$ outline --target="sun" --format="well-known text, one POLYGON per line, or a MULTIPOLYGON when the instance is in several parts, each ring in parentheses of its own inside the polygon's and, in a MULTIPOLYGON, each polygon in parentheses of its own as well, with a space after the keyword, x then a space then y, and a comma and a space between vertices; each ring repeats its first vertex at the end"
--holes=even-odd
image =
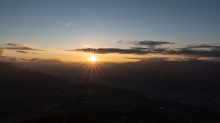
POLYGON ((94 62, 98 59, 94 56, 91 56, 88 60, 91 62, 94 62))

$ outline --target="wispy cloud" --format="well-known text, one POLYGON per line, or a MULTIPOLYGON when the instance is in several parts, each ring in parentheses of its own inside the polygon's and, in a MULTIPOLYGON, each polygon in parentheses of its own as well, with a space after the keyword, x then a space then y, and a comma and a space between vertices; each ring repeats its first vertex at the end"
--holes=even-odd
POLYGON ((172 42, 163 41, 159 41, 147 40, 131 40, 127 41, 123 40, 119 40, 115 42, 118 43, 129 43, 133 45, 148 46, 150 48, 155 48, 156 46, 167 45, 176 44, 172 42))
POLYGON ((13 43, 10 42, 10 43, 5 44, 11 46, 16 47, 20 45, 24 45, 23 44, 13 43))
POLYGON ((131 47, 131 49, 135 49, 144 50, 148 50, 150 48, 140 47, 131 47))
POLYGON ((37 58, 33 58, 28 61, 33 62, 47 63, 63 63, 60 59, 54 58, 47 59, 37 58))
POLYGON ((22 51, 19 50, 15 52, 24 53, 28 53, 30 52, 22 51))
POLYGON ((116 43, 122 43, 127 41, 124 40, 120 40, 116 41, 116 43))
POLYGON ((65 25, 66 27, 71 26, 75 26, 77 24, 73 23, 68 23, 65 25))
POLYGON ((29 53, 27 52, 28 50, 33 51, 44 51, 46 50, 37 49, 25 44, 11 43, 7 43, 6 45, 10 46, 8 47, 4 47, 5 49, 12 50, 17 50, 17 52, 22 53, 29 53))
POLYGON ((144 58, 130 57, 123 57, 127 59, 140 60, 152 60, 150 61, 155 60, 159 61, 160 59, 160 61, 169 60, 169 58, 163 57, 165 58, 160 58, 156 57, 152 58, 144 58))
POLYGON ((217 50, 209 50, 211 51, 203 50, 193 50, 182 48, 184 49, 174 50, 166 50, 162 52, 161 53, 161 54, 168 55, 181 55, 193 57, 220 57, 220 49, 219 51, 217 50))
POLYGON ((19 50, 15 52, 22 53, 30 53, 34 54, 38 54, 40 53, 33 52, 29 52, 21 50, 19 50))
POLYGON ((200 44, 196 45, 189 45, 185 48, 190 49, 199 49, 200 48, 205 49, 216 50, 220 50, 220 46, 214 46, 203 44, 200 44))
POLYGON ((29 50, 40 51, 44 51, 46 50, 37 49, 29 47, 5 47, 6 49, 13 50, 29 50))
POLYGON ((7 56, 0 56, 0 61, 4 61, 8 62, 13 61, 19 62, 20 61, 26 61, 26 59, 22 58, 13 57, 7 56))

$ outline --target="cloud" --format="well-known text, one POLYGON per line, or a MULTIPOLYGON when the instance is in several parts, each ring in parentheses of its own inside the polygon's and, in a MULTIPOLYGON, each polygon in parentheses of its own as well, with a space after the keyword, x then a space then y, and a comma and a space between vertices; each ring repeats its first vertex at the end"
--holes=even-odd
POLYGON ((23 44, 12 43, 8 43, 5 45, 9 45, 15 47, 16 47, 20 45, 21 45, 23 44))
POLYGON ((144 50, 148 50, 149 48, 137 47, 131 47, 131 49, 135 49, 144 50))
POLYGON ((126 41, 124 40, 120 40, 116 41, 116 43, 122 43, 126 41))
POLYGON ((204 44, 201 44, 197 45, 189 45, 185 48, 188 49, 207 49, 216 50, 220 50, 220 46, 213 46, 204 44))
POLYGON ((15 52, 24 53, 30 53, 34 54, 38 54, 40 53, 32 52, 28 52, 20 50, 19 50, 15 52))
POLYGON ((175 43, 163 41, 156 41, 142 40, 133 40, 127 41, 123 40, 119 40, 115 42, 118 43, 125 43, 123 42, 128 43, 135 45, 149 46, 147 47, 151 48, 156 48, 154 47, 164 45, 171 44, 175 44, 175 43))
POLYGON ((46 63, 62 63, 64 62, 60 61, 60 59, 53 58, 51 59, 47 59, 37 58, 33 58, 28 61, 33 62, 46 63))
POLYGON ((16 52, 23 53, 29 53, 29 52, 18 50, 20 51, 16 51, 16 52))
POLYGON ((71 26, 75 26, 77 24, 73 23, 68 23, 65 25, 66 27, 71 26))
POLYGON ((161 53, 161 54, 176 55, 180 55, 189 56, 194 57, 192 56, 197 57, 220 57, 220 51, 216 50, 209 50, 211 51, 203 50, 191 50, 183 48, 184 49, 176 50, 166 50, 162 52, 161 53))
POLYGON ((111 53, 126 54, 138 54, 136 55, 141 54, 147 54, 150 52, 148 51, 137 49, 127 49, 111 48, 81 48, 83 49, 68 50, 66 51, 77 51, 86 52, 98 54, 106 54, 111 53))
POLYGON ((156 48, 154 47, 162 45, 167 44, 174 44, 176 43, 161 41, 152 41, 142 40, 144 41, 139 40, 136 40, 132 41, 128 41, 126 42, 134 45, 139 45, 148 46, 150 48, 156 48))
MULTIPOLYGON (((138 55, 151 54, 170 55, 179 55, 193 57, 220 57, 220 50, 194 50, 186 48, 180 48, 176 50, 165 48, 153 48, 155 49, 150 48, 134 47, 129 48, 131 49, 127 49, 111 48, 84 48, 80 49, 68 50, 66 51, 74 51, 87 52, 97 54, 106 54, 110 53, 127 54, 134 54, 138 55)), ((217 47, 216 45, 215 47, 217 47)))
POLYGON ((140 61, 143 60, 152 60, 150 61, 155 60, 160 61, 169 60, 169 58, 164 57, 166 58, 160 58, 156 57, 152 58, 144 58, 130 57, 123 57, 127 59, 140 60, 140 61))
POLYGON ((22 58, 13 57, 7 56, 0 56, 0 61, 7 61, 5 62, 15 61, 19 62, 20 61, 26 61, 26 59, 22 58))
POLYGON ((174 61, 198 61, 200 59, 197 57, 192 57, 188 58, 175 58, 174 61))
POLYGON ((86 48, 71 50, 66 50, 69 51, 77 51, 86 52, 98 54, 106 54, 111 53, 126 54, 132 54, 141 55, 148 54, 152 53, 150 54, 160 53, 164 52, 166 49, 159 48, 157 49, 142 48, 140 47, 131 47, 130 49, 126 49, 112 48, 86 48))
POLYGON ((27 52, 22 50, 25 50, 38 51, 44 51, 46 50, 37 49, 33 48, 30 46, 24 44, 10 43, 5 44, 11 47, 3 47, 6 49, 13 50, 17 50, 17 52, 22 53, 29 53, 27 52))
POLYGON ((5 48, 0 46, 0 56, 2 56, 4 54, 5 50, 5 48))
POLYGON ((40 51, 44 51, 46 50, 37 49, 29 47, 5 47, 6 49, 13 50, 29 50, 40 51))

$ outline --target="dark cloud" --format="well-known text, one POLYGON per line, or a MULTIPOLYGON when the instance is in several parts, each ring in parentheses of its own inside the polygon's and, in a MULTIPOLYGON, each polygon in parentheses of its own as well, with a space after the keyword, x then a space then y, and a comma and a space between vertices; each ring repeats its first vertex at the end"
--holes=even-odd
POLYGON ((53 58, 51 59, 47 59, 37 58, 33 58, 28 61, 32 62, 45 63, 62 63, 64 62, 60 61, 60 59, 53 58))
POLYGON ((6 49, 15 50, 29 50, 40 51, 44 51, 46 50, 42 50, 29 47, 21 46, 22 47, 18 46, 20 47, 15 46, 17 47, 5 47, 6 49))
POLYGON ((5 45, 9 45, 15 47, 23 44, 12 43, 8 43, 5 45))
POLYGON ((152 57, 154 58, 144 58, 130 57, 123 57, 127 59, 140 60, 140 61, 143 60, 152 60, 150 61, 154 60, 161 61, 168 60, 170 59, 165 57, 165 58, 152 57))
POLYGON ((42 59, 40 58, 33 58, 28 61, 42 61, 42 59))
POLYGON ((170 59, 168 58, 164 58, 152 57, 154 58, 149 58, 146 60, 153 61, 165 61, 170 59))
POLYGON ((12 61, 26 61, 26 59, 22 58, 13 57, 7 56, 0 56, 0 61, 5 61, 9 62, 12 61))
POLYGON ((126 59, 139 60, 147 60, 149 58, 144 58, 132 57, 123 57, 126 59))
POLYGON ((28 53, 30 52, 23 51, 19 51, 21 50, 15 52, 24 53, 28 53))
POLYGON ((140 55, 152 53, 151 54, 157 53, 161 53, 167 50, 162 48, 153 49, 138 47, 131 47, 130 49, 126 49, 112 48, 86 48, 82 49, 68 50, 66 51, 77 51, 86 52, 98 54, 116 53, 121 54, 133 54, 140 55))
POLYGON ((167 50, 163 48, 158 48, 156 49, 152 49, 151 48, 150 53, 161 53, 167 50))
POLYGON ((194 57, 192 56, 199 57, 220 57, 220 51, 216 50, 209 50, 211 51, 203 50, 190 50, 183 48, 184 49, 176 50, 166 50, 162 52, 161 53, 161 54, 172 55, 180 55, 189 56, 194 57))
POLYGON ((168 49, 164 48, 160 48, 150 49, 139 47, 131 47, 130 49, 126 49, 112 48, 87 48, 83 49, 67 50, 70 51, 77 51, 93 53, 98 54, 116 53, 121 54, 134 54, 138 55, 151 54, 155 54, 172 55, 180 55, 194 57, 220 57, 220 50, 193 50, 185 48, 180 49, 176 50, 168 49))
POLYGON ((148 50, 150 48, 138 47, 131 47, 131 49, 135 49, 142 50, 148 50))
POLYGON ((162 41, 149 41, 145 40, 141 41, 139 40, 135 40, 133 41, 126 41, 129 43, 136 45, 146 45, 151 47, 154 46, 166 44, 176 44, 174 43, 162 41))
POLYGON ((185 48, 188 49, 200 49, 198 48, 207 49, 216 50, 220 50, 220 46, 213 46, 204 44, 201 44, 197 45, 190 45, 185 48))
POLYGON ((26 53, 24 52, 29 53, 27 52, 22 50, 26 50, 39 51, 46 51, 44 50, 32 48, 31 46, 25 46, 24 44, 10 43, 5 44, 11 47, 5 47, 5 49, 14 50, 18 50, 17 53, 19 50, 19 53, 26 53))
POLYGON ((19 50, 15 52, 24 53, 29 53, 36 54, 40 54, 35 52, 30 52, 19 50))
POLYGON ((197 57, 192 57, 188 58, 175 58, 175 61, 198 61, 200 59, 197 57))
POLYGON ((154 47, 159 46, 167 44, 175 44, 175 43, 163 41, 156 41, 142 40, 136 40, 128 41, 120 40, 115 43, 123 43, 124 42, 129 43, 134 45, 138 45, 147 46, 150 48, 156 48, 154 47))
POLYGON ((98 54, 106 54, 111 53, 126 54, 138 54, 136 55, 144 54, 148 54, 149 52, 149 51, 137 49, 127 49, 111 48, 86 48, 82 49, 68 50, 66 51, 77 51, 86 52, 98 54))

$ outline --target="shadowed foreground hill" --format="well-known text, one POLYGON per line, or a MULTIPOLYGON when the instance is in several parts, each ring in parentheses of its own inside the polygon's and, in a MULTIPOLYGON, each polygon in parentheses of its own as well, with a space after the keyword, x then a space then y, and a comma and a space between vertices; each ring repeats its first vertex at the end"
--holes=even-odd
POLYGON ((67 81, 58 77, 54 76, 44 73, 32 70, 24 69, 10 65, 9 63, 0 62, 0 107, 1 111, 0 114, 0 118, 18 115, 23 113, 27 113, 35 110, 34 106, 35 107, 40 107, 35 104, 43 103, 47 100, 46 99, 40 98, 36 98, 37 96, 42 97, 54 91, 58 91, 68 86, 68 85, 67 81))
POLYGON ((184 123, 191 122, 198 123, 205 122, 216 123, 220 122, 220 113, 216 111, 213 111, 201 108, 196 108, 173 102, 157 100, 145 97, 145 95, 140 93, 118 88, 109 87, 104 84, 85 79, 74 80, 70 83, 58 77, 36 71, 14 67, 7 63, 0 63, 1 76, 0 79, 0 110, 1 108, 0 117, 0 123, 11 123, 15 122, 26 123, 35 123, 39 122, 46 123, 50 122, 55 123, 59 122, 62 123, 136 123, 153 123, 158 122, 169 123, 180 122, 184 123))
POLYGON ((0 81, 1 91, 4 91, 8 93, 17 93, 19 90, 19 93, 23 93, 23 91, 30 92, 38 91, 42 92, 46 92, 54 90, 61 89, 62 87, 66 87, 68 85, 66 80, 60 78, 52 75, 40 72, 33 70, 24 69, 13 66, 8 63, 0 62, 0 76, 1 74, 0 81))

